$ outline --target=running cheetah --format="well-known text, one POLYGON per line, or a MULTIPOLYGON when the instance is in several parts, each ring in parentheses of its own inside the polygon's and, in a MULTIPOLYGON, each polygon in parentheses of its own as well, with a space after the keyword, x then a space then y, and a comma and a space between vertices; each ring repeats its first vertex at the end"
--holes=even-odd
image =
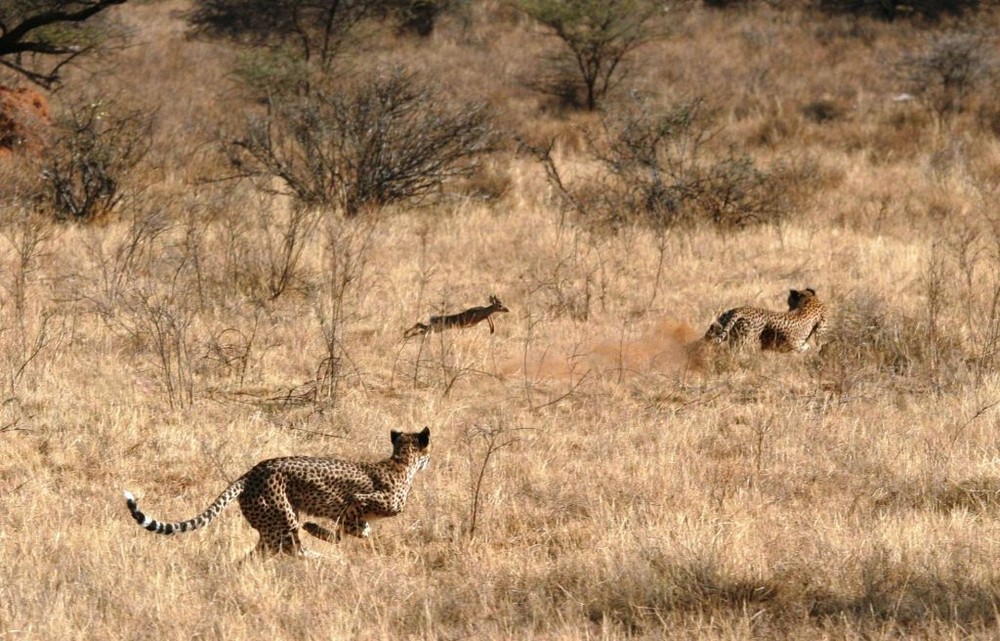
POLYGON ((126 503, 134 519, 147 530, 161 534, 171 534, 199 529, 209 523, 229 504, 237 498, 244 517, 259 534, 256 552, 264 554, 285 553, 304 555, 305 551, 299 538, 300 514, 332 519, 337 526, 333 532, 315 523, 304 523, 301 527, 313 536, 332 542, 339 541, 342 532, 358 537, 370 536, 370 520, 398 515, 404 507, 416 473, 427 466, 430 430, 426 426, 421 432, 407 433, 391 431, 392 455, 383 461, 368 463, 347 461, 329 458, 301 457, 274 458, 260 462, 233 483, 200 515, 182 522, 158 522, 140 511, 132 494, 125 490, 126 503))
POLYGON ((740 307, 723 312, 707 330, 703 340, 720 344, 727 341, 731 347, 736 348, 757 344, 763 350, 774 350, 783 352, 808 350, 810 338, 815 344, 828 328, 826 306, 817 297, 814 289, 808 288, 803 290, 791 290, 788 299, 789 310, 783 313, 754 307, 740 307))

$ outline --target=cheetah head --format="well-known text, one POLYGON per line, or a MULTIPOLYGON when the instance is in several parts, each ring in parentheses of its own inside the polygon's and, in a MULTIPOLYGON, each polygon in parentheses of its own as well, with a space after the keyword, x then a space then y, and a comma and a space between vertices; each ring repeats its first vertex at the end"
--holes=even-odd
POLYGON ((815 298, 816 294, 815 290, 811 288, 806 288, 802 290, 791 289, 787 301, 788 303, 789 311, 797 309, 803 305, 809 299, 815 298))
POLYGON ((430 432, 429 427, 425 427, 421 432, 405 433, 391 430, 391 439, 393 446, 393 458, 404 462, 408 467, 415 465, 417 471, 424 469, 428 465, 429 459, 428 449, 430 432))
POLYGON ((727 338, 728 333, 719 322, 713 322, 704 336, 703 340, 720 344, 724 343, 727 338))

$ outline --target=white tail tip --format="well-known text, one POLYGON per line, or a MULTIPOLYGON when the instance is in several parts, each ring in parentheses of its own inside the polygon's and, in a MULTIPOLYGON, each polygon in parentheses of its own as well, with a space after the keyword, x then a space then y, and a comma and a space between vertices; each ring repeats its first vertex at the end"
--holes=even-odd
POLYGON ((133 494, 130 491, 126 490, 124 492, 124 497, 126 501, 134 502, 135 498, 133 494))

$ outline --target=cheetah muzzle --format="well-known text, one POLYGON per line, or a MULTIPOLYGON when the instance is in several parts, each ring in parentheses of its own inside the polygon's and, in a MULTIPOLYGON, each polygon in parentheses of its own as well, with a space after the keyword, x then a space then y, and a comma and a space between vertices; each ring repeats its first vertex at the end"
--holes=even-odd
POLYGON ((206 526, 235 499, 247 521, 260 534, 256 551, 263 554, 286 553, 298 555, 306 554, 298 535, 300 527, 313 536, 331 542, 339 541, 343 533, 358 537, 368 537, 371 531, 370 520, 398 515, 405 505, 416 473, 427 466, 430 430, 425 427, 422 431, 410 433, 390 432, 394 452, 388 459, 371 463, 312 457, 285 457, 261 461, 229 486, 212 504, 196 517, 181 522, 160 522, 149 517, 139 510, 134 496, 125 490, 126 503, 134 519, 147 530, 161 534, 187 532, 206 526), (335 525, 333 531, 313 522, 300 523, 300 514, 330 519, 335 525))

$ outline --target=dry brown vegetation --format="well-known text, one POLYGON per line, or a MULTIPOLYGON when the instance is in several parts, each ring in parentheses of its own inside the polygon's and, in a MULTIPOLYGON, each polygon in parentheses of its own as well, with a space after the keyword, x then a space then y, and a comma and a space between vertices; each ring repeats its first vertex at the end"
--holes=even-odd
MULTIPOLYGON (((116 13, 133 32, 133 46, 78 71, 53 98, 54 112, 104 95, 123 115, 156 109, 147 152, 121 174, 121 198, 84 223, 57 221, 32 193, 32 159, 0 160, 0 637, 7 639, 433 639, 586 638, 787 639, 996 638, 1000 600, 1000 207, 1000 113, 989 65, 998 43, 982 44, 984 71, 954 104, 908 85, 934 62, 942 34, 966 44, 962 22, 891 22, 751 4, 723 10, 696 6, 670 17, 668 37, 641 47, 605 109, 619 115, 636 95, 661 110, 702 98, 714 116, 699 164, 680 174, 703 200, 721 183, 700 182, 722 158, 749 158, 783 206, 762 219, 729 224, 693 198, 694 218, 676 221, 618 211, 605 194, 635 196, 600 160, 602 116, 575 111, 530 88, 540 58, 557 43, 499 0, 473 1, 464 15, 444 15, 431 36, 422 39, 372 25, 347 61, 358 70, 399 62, 442 83, 444 95, 487 100, 508 143, 472 176, 447 183, 439 198, 344 218, 333 205, 302 209, 250 182, 220 180, 233 173, 219 141, 232 141, 259 107, 229 72, 241 54, 226 44, 186 37, 183 0, 123 4, 116 13), (305 542, 325 559, 245 561, 257 538, 233 506, 204 531, 173 537, 153 536, 131 521, 120 492, 132 489, 150 515, 167 520, 192 517, 257 460, 291 453, 377 459, 389 453, 389 430, 431 428, 431 466, 419 475, 403 515, 376 523, 371 541, 305 542), (830 304, 835 320, 826 346, 801 355, 686 351, 719 311, 745 303, 781 309, 789 289, 809 286, 830 304), (495 324, 401 340, 414 321, 478 304, 494 291, 510 309, 495 324), (514 140, 548 151, 562 190, 535 155, 518 151, 514 140)), ((976 15, 976 39, 998 31, 1000 13, 976 15)))

